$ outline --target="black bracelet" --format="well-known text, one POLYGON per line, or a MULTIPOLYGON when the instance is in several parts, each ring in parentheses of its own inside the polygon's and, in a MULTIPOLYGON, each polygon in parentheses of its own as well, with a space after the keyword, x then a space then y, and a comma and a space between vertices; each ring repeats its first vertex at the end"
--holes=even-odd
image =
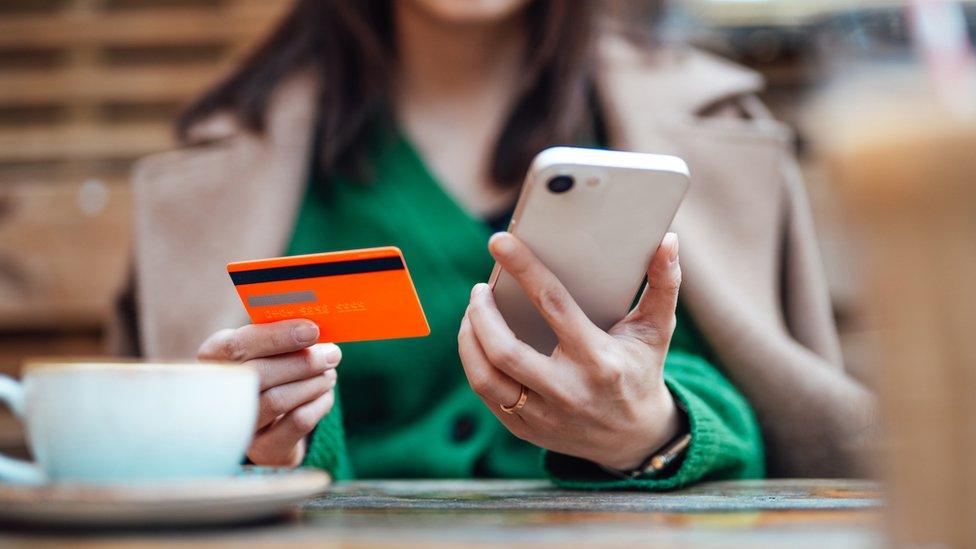
POLYGON ((624 479, 635 479, 643 475, 653 473, 659 473, 673 464, 681 457, 691 444, 692 436, 686 407, 681 400, 675 397, 674 402, 681 416, 682 427, 677 435, 673 437, 651 454, 636 468, 629 470, 620 470, 599 465, 605 472, 617 478, 624 479))

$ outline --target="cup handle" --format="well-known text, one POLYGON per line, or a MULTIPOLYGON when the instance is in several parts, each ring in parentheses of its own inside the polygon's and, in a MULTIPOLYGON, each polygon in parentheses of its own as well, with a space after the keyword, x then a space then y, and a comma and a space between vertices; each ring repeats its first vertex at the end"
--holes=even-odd
MULTIPOLYGON (((0 454, 0 481, 15 483, 39 484, 45 481, 44 475, 36 464, 29 462, 8 457, 0 454)), ((19 419, 23 420, 25 412, 24 392, 22 386, 15 380, 7 376, 0 375, 0 401, 8 406, 19 419)))

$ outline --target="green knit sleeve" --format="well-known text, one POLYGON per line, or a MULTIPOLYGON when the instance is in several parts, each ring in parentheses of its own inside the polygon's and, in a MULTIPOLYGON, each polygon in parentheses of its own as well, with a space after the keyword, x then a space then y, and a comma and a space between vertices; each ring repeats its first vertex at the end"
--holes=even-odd
POLYGON ((306 455, 301 466, 322 469, 329 472, 335 480, 341 480, 352 479, 354 475, 346 448, 345 435, 342 420, 341 401, 338 388, 335 388, 335 402, 332 410, 320 421, 309 440, 306 455))
POLYGON ((666 383, 673 395, 683 403, 687 411, 692 437, 691 444, 678 468, 672 472, 658 476, 647 475, 636 479, 618 479, 608 474, 592 462, 552 452, 545 452, 544 467, 548 474, 558 486, 577 489, 625 489, 666 490, 678 488, 704 480, 714 480, 760 478, 764 475, 764 452, 760 431, 751 407, 742 394, 705 357, 680 350, 672 350, 666 359, 664 373, 666 383))

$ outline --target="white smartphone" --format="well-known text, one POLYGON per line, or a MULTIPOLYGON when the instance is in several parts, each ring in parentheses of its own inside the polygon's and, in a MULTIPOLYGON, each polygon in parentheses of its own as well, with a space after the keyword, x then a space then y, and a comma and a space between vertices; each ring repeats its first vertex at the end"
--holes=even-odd
MULTIPOLYGON (((530 167, 508 230, 524 242, 559 279, 594 324, 606 331, 627 314, 644 279, 648 264, 667 231, 689 186, 690 174, 684 160, 674 156, 563 147, 556 147, 540 152, 530 167)), ((501 313, 517 337, 543 354, 551 354, 557 343, 554 333, 513 278, 496 263, 489 282, 501 313)))

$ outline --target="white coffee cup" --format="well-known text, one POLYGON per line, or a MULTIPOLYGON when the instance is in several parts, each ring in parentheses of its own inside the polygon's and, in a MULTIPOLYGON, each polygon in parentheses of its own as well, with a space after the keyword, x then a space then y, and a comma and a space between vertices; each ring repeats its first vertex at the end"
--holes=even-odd
POLYGON ((36 464, 0 456, 0 482, 76 482, 99 483, 171 480, 232 475, 238 470, 252 436, 257 414, 259 389, 257 372, 240 365, 159 363, 37 362, 26 365, 21 383, 0 375, 0 397, 25 424, 29 445, 36 464))

